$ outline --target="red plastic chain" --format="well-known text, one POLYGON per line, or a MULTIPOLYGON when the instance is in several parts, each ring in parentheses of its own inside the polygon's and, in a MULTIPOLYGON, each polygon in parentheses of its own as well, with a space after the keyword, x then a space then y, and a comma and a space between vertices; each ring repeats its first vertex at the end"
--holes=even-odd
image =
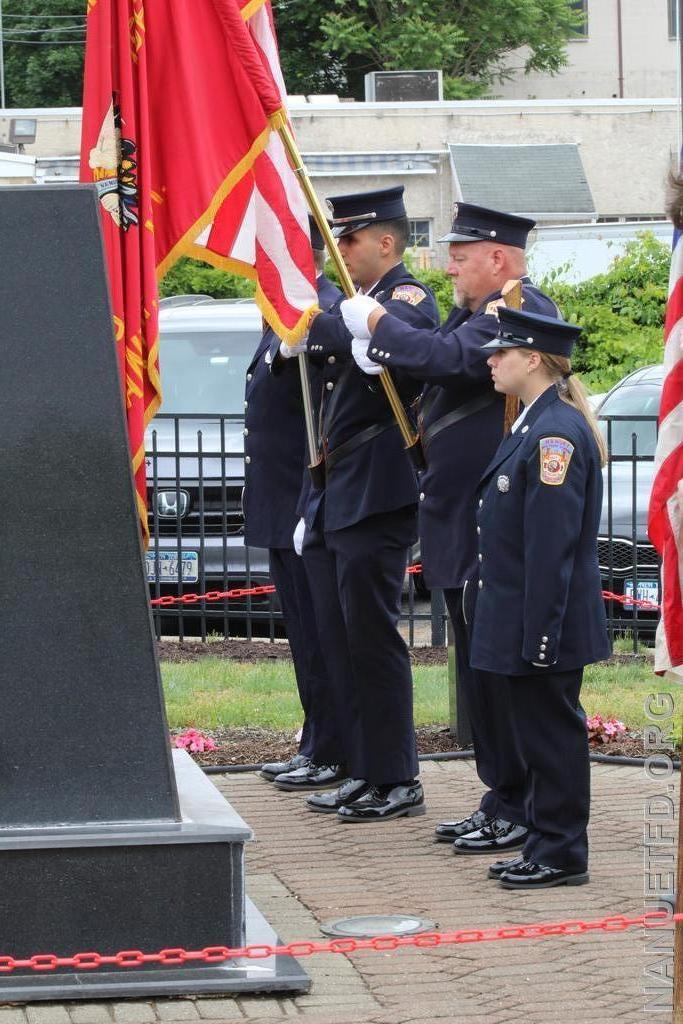
POLYGON ((573 919, 560 922, 418 934, 413 936, 383 936, 365 939, 341 938, 324 941, 302 941, 276 946, 266 944, 232 948, 221 946, 212 946, 194 951, 177 948, 164 949, 156 953, 144 953, 138 950, 125 950, 113 955, 103 955, 96 952, 85 952, 62 958, 52 954, 37 954, 25 959, 0 955, 0 975, 17 970, 51 971, 60 968, 72 968, 79 972, 104 967, 136 968, 148 964, 181 965, 187 962, 221 963, 229 959, 264 959, 276 955, 286 955, 301 958, 321 953, 347 954, 362 951, 385 952, 407 947, 424 948, 516 939, 533 939, 598 932, 607 933, 622 932, 635 927, 662 928, 683 920, 683 913, 669 914, 664 911, 655 911, 632 917, 620 915, 588 921, 573 919))
MULTIPOLYGON (((185 605, 196 604, 201 601, 210 602, 227 599, 251 596, 257 596, 274 593, 276 588, 271 584, 247 588, 237 588, 226 591, 211 591, 201 595, 193 594, 187 594, 179 596, 166 596, 154 599, 150 602, 152 606, 168 607, 179 604, 185 605)), ((602 596, 606 599, 648 610, 660 610, 660 605, 650 601, 603 591, 602 596)), ((422 571, 422 566, 419 564, 408 567, 407 575, 418 574, 422 571)))

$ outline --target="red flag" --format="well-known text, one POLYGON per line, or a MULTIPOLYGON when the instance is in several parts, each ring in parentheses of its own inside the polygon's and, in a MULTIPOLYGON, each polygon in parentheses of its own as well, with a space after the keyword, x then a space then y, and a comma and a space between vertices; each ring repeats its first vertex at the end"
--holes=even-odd
POLYGON ((655 473, 649 508, 648 529, 650 538, 662 558, 662 616, 657 632, 655 655, 655 670, 660 672, 669 669, 683 670, 683 527, 683 472, 683 234, 677 231, 674 240, 665 328, 665 373, 659 418, 659 430, 655 462, 655 473))
POLYGON ((302 336, 316 302, 313 265, 303 198, 297 190, 298 203, 286 192, 294 175, 288 163, 254 167, 284 117, 283 92, 244 18, 263 10, 270 19, 270 8, 260 0, 252 0, 243 13, 237 0, 88 0, 87 36, 80 181, 95 183, 100 199, 112 303, 140 518, 147 539, 144 429, 160 405, 157 281, 181 255, 205 250, 196 242, 209 232, 221 207, 242 213, 238 218, 221 217, 221 231, 229 224, 238 243, 239 266, 258 278, 257 300, 275 329, 289 340, 302 336), (251 222, 261 226, 252 246, 260 257, 251 264, 241 258, 251 222), (275 230, 275 242, 263 236, 264 225, 275 230), (259 181, 259 200, 257 209, 254 181, 259 181))

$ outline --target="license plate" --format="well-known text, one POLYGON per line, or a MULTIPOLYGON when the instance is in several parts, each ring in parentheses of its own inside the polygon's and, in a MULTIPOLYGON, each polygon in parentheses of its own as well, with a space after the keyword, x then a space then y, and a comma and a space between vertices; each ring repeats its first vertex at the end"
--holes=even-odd
MULTIPOLYGON (((659 603, 659 583, 655 580, 642 581, 638 580, 635 596, 637 600, 651 601, 654 605, 659 603)), ((632 580, 626 580, 624 584, 624 597, 634 597, 634 585, 632 580)), ((625 601, 623 606, 625 610, 632 610, 634 606, 632 602, 625 601)))
MULTIPOLYGON (((146 553, 145 557, 148 582, 157 582, 156 567, 156 560, 158 556, 159 576, 159 582, 178 582, 179 578, 178 569, 178 552, 162 551, 157 554, 152 553, 146 553)), ((182 581, 188 583, 196 583, 199 577, 198 568, 198 553, 191 551, 182 551, 181 560, 182 581)))

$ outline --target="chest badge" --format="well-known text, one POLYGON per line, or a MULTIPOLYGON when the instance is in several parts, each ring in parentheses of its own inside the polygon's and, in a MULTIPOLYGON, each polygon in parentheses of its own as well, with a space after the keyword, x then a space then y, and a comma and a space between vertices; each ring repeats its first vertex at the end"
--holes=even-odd
POLYGON ((497 487, 500 493, 507 493, 510 489, 510 478, 506 475, 499 475, 497 479, 497 487))

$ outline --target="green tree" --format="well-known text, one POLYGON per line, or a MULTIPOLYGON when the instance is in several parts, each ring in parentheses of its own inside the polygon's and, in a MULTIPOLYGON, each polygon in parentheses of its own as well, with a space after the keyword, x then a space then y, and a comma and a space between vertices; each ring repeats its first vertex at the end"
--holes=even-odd
POLYGON ((85 0, 3 0, 3 19, 6 93, 8 106, 25 107, 54 106, 79 106, 82 101, 82 87, 85 29, 85 0))
MULTIPOLYGON (((520 70, 556 73, 566 64, 565 44, 580 25, 582 16, 573 9, 569 0, 408 0, 333 0, 331 8, 321 14, 319 26, 322 38, 314 33, 310 39, 300 41, 299 47, 308 46, 316 53, 339 58, 345 63, 349 90, 358 97, 362 94, 362 74, 371 70, 438 68, 444 71, 446 97, 450 99, 468 98, 489 93, 494 84, 514 77, 520 70), (523 52, 516 63, 510 63, 510 55, 523 48, 523 52)), ((292 5, 282 0, 281 24, 287 21, 292 5)))

